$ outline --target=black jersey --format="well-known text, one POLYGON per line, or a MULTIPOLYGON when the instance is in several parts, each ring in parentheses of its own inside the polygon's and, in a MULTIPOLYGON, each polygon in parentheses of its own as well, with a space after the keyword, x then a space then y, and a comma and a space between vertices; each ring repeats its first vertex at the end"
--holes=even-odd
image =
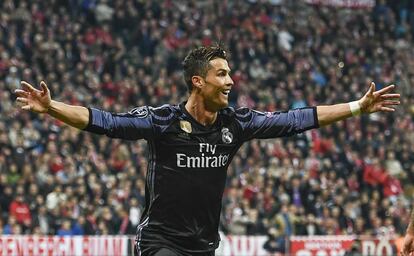
POLYGON ((264 113, 246 108, 234 109, 229 107, 219 111, 216 121, 213 125, 206 127, 197 122, 186 110, 183 104, 177 105, 166 105, 156 108, 146 106, 133 109, 129 113, 115 114, 95 109, 90 109, 90 122, 85 130, 100 134, 105 134, 110 137, 133 140, 142 139, 147 140, 149 147, 149 157, 146 181, 146 200, 145 209, 138 227, 136 244, 138 248, 143 247, 168 246, 188 253, 205 252, 215 250, 220 240, 218 230, 222 199, 226 178, 226 171, 233 157, 244 142, 254 138, 272 138, 292 135, 309 129, 319 127, 315 107, 298 109, 285 112, 268 112, 264 113))

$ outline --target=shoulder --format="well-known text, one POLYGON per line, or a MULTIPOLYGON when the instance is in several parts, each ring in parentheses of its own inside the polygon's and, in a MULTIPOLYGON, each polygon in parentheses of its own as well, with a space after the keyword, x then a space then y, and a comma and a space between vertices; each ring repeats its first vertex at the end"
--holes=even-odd
POLYGON ((228 107, 221 110, 220 113, 225 117, 231 118, 241 122, 247 122, 251 120, 255 111, 251 109, 244 107, 238 108, 228 107))
POLYGON ((130 110, 127 114, 136 118, 143 119, 151 119, 154 124, 160 123, 158 124, 163 124, 173 119, 176 115, 178 111, 178 107, 173 105, 167 104, 158 107, 146 106, 142 106, 136 107, 130 110))
POLYGON ((178 108, 177 106, 168 104, 164 104, 164 105, 157 107, 153 107, 149 106, 148 108, 151 114, 157 118, 163 119, 166 118, 170 118, 177 112, 178 108))
POLYGON ((170 117, 168 116, 172 115, 175 110, 174 106, 167 104, 158 107, 146 106, 142 106, 136 107, 132 109, 127 113, 129 114, 140 118, 144 118, 150 115, 151 116, 155 116, 161 118, 170 117))
POLYGON ((148 110, 154 124, 163 125, 167 125, 169 124, 176 119, 180 112, 180 108, 176 105, 164 104, 164 105, 157 107, 148 107, 148 110))
POLYGON ((243 116, 251 112, 251 109, 245 107, 239 108, 227 107, 221 110, 220 109, 220 114, 224 115, 225 116, 234 116, 232 117, 239 116, 243 116))

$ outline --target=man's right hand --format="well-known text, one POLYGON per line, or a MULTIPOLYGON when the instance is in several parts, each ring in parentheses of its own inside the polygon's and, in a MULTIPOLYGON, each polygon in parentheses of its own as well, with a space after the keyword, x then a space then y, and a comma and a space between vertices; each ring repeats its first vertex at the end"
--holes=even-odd
POLYGON ((50 92, 45 82, 43 81, 40 83, 42 90, 35 89, 32 85, 22 80, 22 89, 15 89, 15 93, 17 97, 16 101, 23 104, 20 109, 28 110, 39 113, 46 113, 50 107, 51 101, 51 97, 50 92))

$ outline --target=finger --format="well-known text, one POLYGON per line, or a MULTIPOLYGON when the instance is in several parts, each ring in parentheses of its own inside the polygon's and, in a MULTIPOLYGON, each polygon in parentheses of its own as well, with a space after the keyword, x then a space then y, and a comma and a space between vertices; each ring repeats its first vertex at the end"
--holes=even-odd
POLYGON ((19 97, 15 100, 18 102, 25 103, 27 104, 28 103, 28 99, 27 98, 19 97))
POLYGON ((395 109, 390 107, 386 107, 382 106, 381 108, 380 106, 380 111, 387 112, 394 112, 395 110, 395 109))
POLYGON ((24 105, 26 106, 22 106, 21 109, 26 110, 31 110, 31 106, 29 105, 24 105))
POLYGON ((40 91, 36 89, 30 84, 24 81, 21 81, 21 84, 27 88, 29 92, 35 92, 39 93, 40 91))
POLYGON ((381 95, 393 90, 395 87, 395 85, 390 85, 380 90, 375 92, 375 94, 380 95, 381 95))
POLYGON ((385 94, 381 95, 381 98, 384 99, 390 99, 399 98, 402 96, 399 94, 385 94))
POLYGON ((42 94, 45 94, 49 92, 49 90, 45 82, 43 81, 42 80, 40 84, 41 86, 43 91, 42 94))
POLYGON ((375 83, 373 82, 371 82, 368 92, 369 95, 370 93, 370 95, 374 93, 375 91, 375 83))
POLYGON ((25 91, 20 89, 17 89, 13 92, 19 97, 28 97, 29 95, 29 93, 25 91))
POLYGON ((400 105, 400 101, 385 101, 384 100, 383 105, 400 105))

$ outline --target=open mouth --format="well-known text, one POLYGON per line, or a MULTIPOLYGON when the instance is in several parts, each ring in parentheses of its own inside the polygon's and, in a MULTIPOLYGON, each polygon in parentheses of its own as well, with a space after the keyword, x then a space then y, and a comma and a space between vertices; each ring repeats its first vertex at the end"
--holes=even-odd
POLYGON ((228 96, 230 92, 230 90, 225 90, 220 93, 225 94, 223 95, 228 96))

